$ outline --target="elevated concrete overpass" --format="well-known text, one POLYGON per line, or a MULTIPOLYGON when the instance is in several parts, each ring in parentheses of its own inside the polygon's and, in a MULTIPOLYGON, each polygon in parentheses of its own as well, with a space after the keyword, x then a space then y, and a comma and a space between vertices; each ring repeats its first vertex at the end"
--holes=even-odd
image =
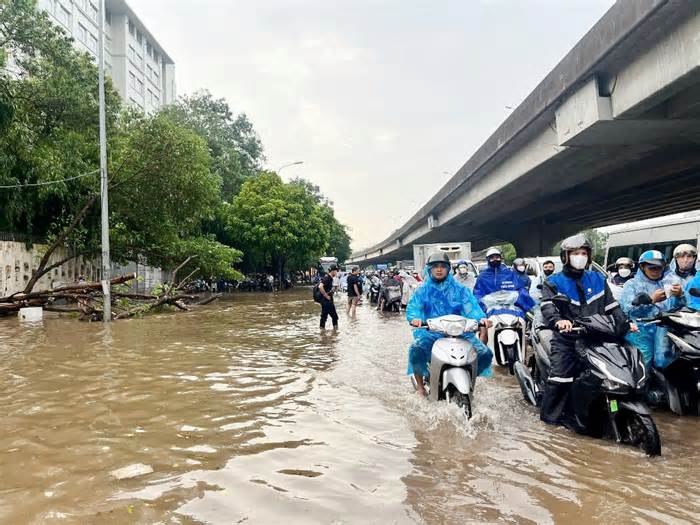
POLYGON ((469 240, 476 250, 498 242, 514 242, 520 255, 538 255, 546 252, 562 237, 588 227, 601 226, 700 208, 700 0, 619 0, 577 44, 466 163, 408 222, 376 246, 353 253, 350 262, 364 264, 412 258, 412 244, 469 240))

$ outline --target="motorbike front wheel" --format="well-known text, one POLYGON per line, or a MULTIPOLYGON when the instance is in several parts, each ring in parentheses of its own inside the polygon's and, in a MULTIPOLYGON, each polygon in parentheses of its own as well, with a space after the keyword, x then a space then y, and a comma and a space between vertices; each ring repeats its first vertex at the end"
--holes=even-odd
POLYGON ((470 396, 459 391, 451 387, 449 393, 450 394, 449 401, 450 403, 454 403, 458 406, 463 409, 468 420, 472 417, 472 410, 470 396))
POLYGON ((661 455, 661 445, 659 433, 651 416, 635 413, 629 413, 626 422, 626 426, 629 440, 631 444, 640 448, 649 456, 661 455))

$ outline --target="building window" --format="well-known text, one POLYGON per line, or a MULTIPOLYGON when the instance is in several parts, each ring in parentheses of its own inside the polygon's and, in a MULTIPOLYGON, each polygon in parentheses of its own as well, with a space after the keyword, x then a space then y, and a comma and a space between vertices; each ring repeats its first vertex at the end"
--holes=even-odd
POLYGON ((129 85, 132 89, 136 89, 136 78, 134 74, 135 73, 129 72, 129 85))
POLYGON ((134 35, 135 31, 135 28, 133 23, 130 19, 128 22, 128 29, 130 34, 133 35, 134 35))
POLYGON ((84 12, 87 12, 88 1, 86 0, 78 0, 74 3, 84 12))
POLYGON ((112 15, 111 11, 107 10, 105 10, 105 20, 107 25, 111 25, 112 21, 112 15))
POLYGON ((93 21, 98 22, 98 8, 96 7, 91 3, 89 9, 89 15, 93 21))
POLYGON ((71 23, 71 13, 62 5, 58 8, 56 13, 58 21, 68 28, 70 27, 71 23))
POLYGON ((88 32, 86 28, 81 24, 78 24, 76 31, 76 36, 79 41, 87 45, 88 41, 88 32))
POLYGON ((144 82, 139 79, 137 79, 137 86, 136 90, 139 94, 143 94, 144 90, 144 82))
POLYGON ((140 31, 137 31, 136 34, 136 39, 139 44, 142 44, 143 42, 143 40, 142 35, 140 31))
POLYGON ((160 75, 157 69, 153 69, 153 76, 152 78, 155 83, 158 84, 160 75))
POLYGON ((94 35, 90 34, 88 36, 88 41, 87 45, 90 50, 96 53, 98 48, 98 40, 94 35))

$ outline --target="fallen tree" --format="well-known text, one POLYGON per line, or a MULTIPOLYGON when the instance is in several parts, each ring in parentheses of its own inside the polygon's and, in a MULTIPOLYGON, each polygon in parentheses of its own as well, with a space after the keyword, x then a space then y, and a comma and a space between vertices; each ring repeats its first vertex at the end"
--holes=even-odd
MULTIPOLYGON (((14 314, 22 308, 39 306, 50 312, 79 314, 81 319, 92 321, 102 320, 104 300, 101 281, 72 283, 48 290, 20 292, 4 297, 0 297, 0 316, 14 314)), ((171 306, 178 310, 189 311, 192 306, 207 304, 221 296, 215 295, 203 299, 195 295, 184 294, 181 290, 183 282, 175 284, 164 284, 152 293, 133 293, 123 286, 136 278, 135 272, 111 278, 109 286, 115 288, 111 293, 112 316, 114 320, 139 316, 164 307, 171 306)))

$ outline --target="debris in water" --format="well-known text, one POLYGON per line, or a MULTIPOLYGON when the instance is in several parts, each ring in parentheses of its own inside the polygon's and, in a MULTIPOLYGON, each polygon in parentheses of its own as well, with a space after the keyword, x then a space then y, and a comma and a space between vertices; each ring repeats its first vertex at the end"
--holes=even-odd
POLYGON ((109 474, 116 479, 119 480, 129 479, 148 474, 155 472, 151 466, 143 464, 134 464, 113 471, 109 474))

